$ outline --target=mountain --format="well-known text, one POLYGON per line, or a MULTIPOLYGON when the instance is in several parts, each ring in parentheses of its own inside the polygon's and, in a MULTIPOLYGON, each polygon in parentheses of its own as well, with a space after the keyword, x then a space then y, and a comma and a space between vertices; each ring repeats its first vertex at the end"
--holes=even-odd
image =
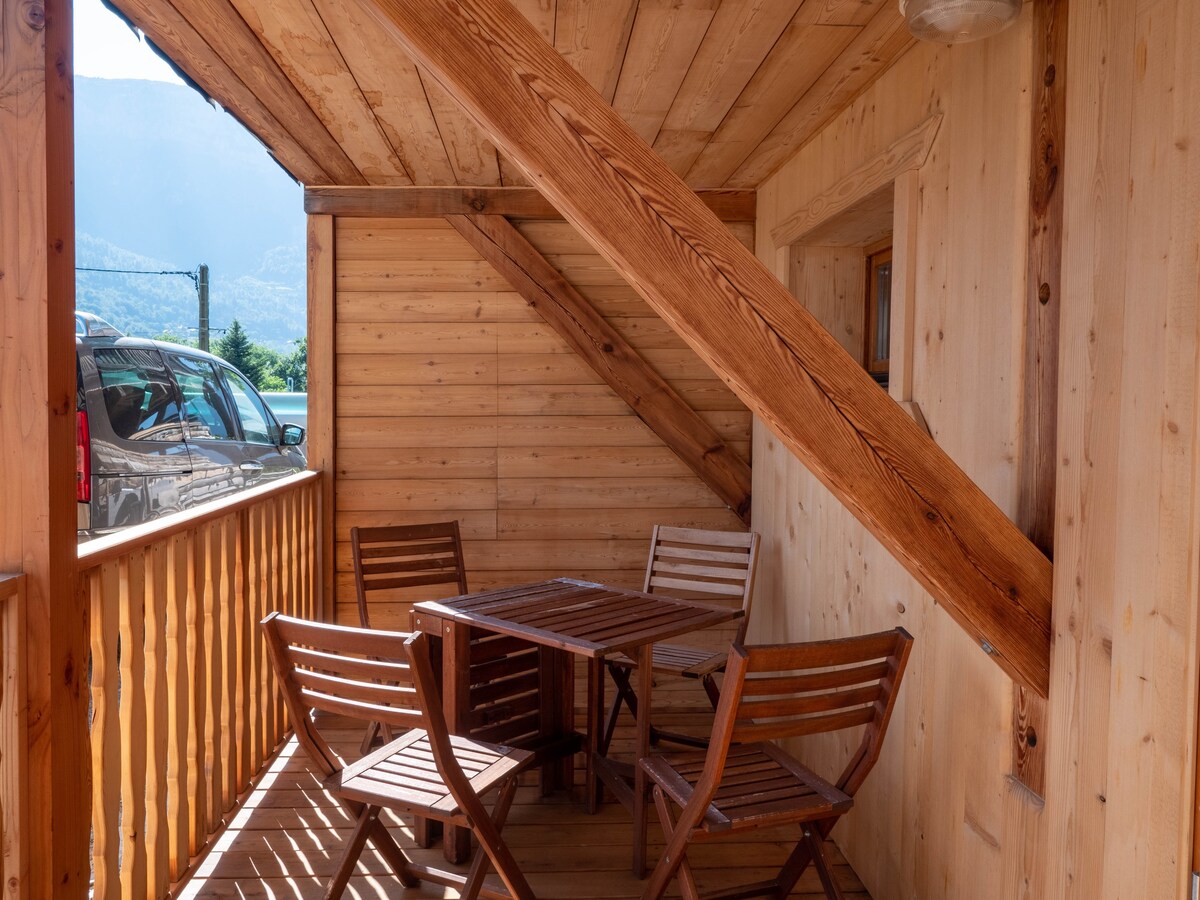
MULTIPOLYGON (((195 271, 201 262, 210 266, 210 321, 218 330, 237 318, 252 339, 285 352, 289 341, 305 335, 305 225, 302 190, 238 122, 187 87, 159 82, 78 77, 75 84, 77 266, 84 268, 195 271)), ((126 332, 149 337, 167 331, 194 338, 197 315, 196 288, 188 277, 80 271, 77 278, 77 307, 101 315, 126 332)))

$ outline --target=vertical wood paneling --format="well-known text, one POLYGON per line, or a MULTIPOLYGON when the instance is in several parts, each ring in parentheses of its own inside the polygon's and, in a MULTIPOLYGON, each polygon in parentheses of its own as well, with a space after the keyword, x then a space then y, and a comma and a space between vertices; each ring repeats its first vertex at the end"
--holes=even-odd
POLYGON ((146 814, 144 839, 147 846, 147 871, 148 891, 160 897, 170 884, 169 859, 170 847, 168 813, 167 754, 169 727, 167 700, 167 671, 166 618, 168 610, 167 545, 159 542, 148 549, 145 560, 146 603, 144 607, 147 717, 146 814))
MULTIPOLYGON (((326 240, 337 247, 336 270, 343 274, 336 295, 336 455, 336 549, 339 622, 357 623, 349 540, 351 526, 459 519, 463 532, 469 585, 474 589, 566 574, 638 587, 641 582, 650 532, 656 522, 736 530, 746 527, 682 464, 513 289, 443 220, 339 218, 326 240)), ((721 435, 740 454, 748 453, 749 417, 742 405, 575 231, 563 221, 517 222, 524 237, 534 245, 721 435)), ((408 628, 408 603, 425 595, 411 593, 377 603, 372 624, 408 628)), ((751 229, 736 225, 738 236, 749 242, 751 229)))
POLYGON ((93 710, 91 735, 92 751, 92 856, 94 897, 104 900, 120 896, 119 855, 122 841, 120 827, 122 737, 118 701, 118 646, 120 622, 119 584, 119 563, 111 562, 81 577, 87 586, 90 602, 91 642, 91 695, 93 710))
MULTIPOLYGON (((924 165, 896 184, 894 223, 908 232, 895 240, 903 258, 895 271, 909 297, 892 342, 912 334, 910 360, 893 397, 919 402, 937 442, 1011 517, 1016 507, 1027 207, 1031 17, 1028 11, 1016 27, 989 41, 954 49, 918 44, 759 190, 758 255, 786 279, 789 254, 770 244, 770 229, 798 214, 865 162, 935 114, 944 118, 924 165)), ((1058 896, 1041 892, 1045 815, 1009 783, 1012 684, 762 424, 755 424, 754 527, 764 535, 759 594, 750 639, 789 640, 831 637, 904 625, 917 639, 883 756, 834 836, 876 900, 1058 896)), ((834 739, 803 741, 801 756, 823 774, 839 772, 848 749, 834 739)))
POLYGON ((1200 435, 1198 339, 1200 332, 1200 156, 1200 57, 1200 11, 1188 0, 1135 4, 1070 4, 1063 241, 1056 526, 1055 643, 1048 722, 1049 740, 1047 765, 1048 873, 1042 895, 1065 898, 1188 897, 1196 746, 1197 618, 1200 611, 1200 435))

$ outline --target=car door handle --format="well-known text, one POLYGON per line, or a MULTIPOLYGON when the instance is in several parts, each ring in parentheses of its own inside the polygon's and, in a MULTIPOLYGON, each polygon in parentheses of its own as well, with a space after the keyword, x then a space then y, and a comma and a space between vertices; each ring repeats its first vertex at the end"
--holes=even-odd
POLYGON ((264 468, 263 464, 251 461, 241 462, 240 467, 239 467, 242 472, 253 473, 261 472, 264 468))

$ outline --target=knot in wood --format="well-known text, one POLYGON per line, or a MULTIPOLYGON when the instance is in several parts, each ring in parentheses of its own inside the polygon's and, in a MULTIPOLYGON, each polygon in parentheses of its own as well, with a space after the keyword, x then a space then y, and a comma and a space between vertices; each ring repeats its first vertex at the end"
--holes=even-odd
POLYGON ((35 31, 43 31, 45 27, 45 6, 43 0, 31 0, 24 5, 22 12, 26 25, 35 31))
POLYGON ((1045 87, 1049 87, 1054 84, 1056 76, 1056 70, 1054 64, 1049 64, 1044 72, 1043 81, 1045 87))
POLYGON ((1047 305, 1051 295, 1049 283, 1044 282, 1039 286, 1038 295, 1038 300, 1041 305, 1047 305))

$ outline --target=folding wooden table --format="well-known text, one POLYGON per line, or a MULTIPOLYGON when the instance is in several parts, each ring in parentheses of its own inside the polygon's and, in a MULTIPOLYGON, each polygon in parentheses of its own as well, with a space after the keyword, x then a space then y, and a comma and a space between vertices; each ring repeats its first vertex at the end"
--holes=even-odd
MULTIPOLYGON (((451 731, 502 743, 546 743, 572 753, 573 695, 569 653, 588 658, 587 775, 585 782, 589 812, 597 810, 602 781, 633 814, 633 873, 644 876, 646 845, 646 775, 640 767, 619 764, 601 753, 604 730, 605 657, 623 652, 637 662, 639 673, 637 694, 636 755, 639 760, 650 752, 652 644, 741 617, 742 611, 565 578, 415 604, 412 615, 414 628, 442 639, 443 703, 451 731), (534 658, 529 645, 537 645, 537 675, 531 677, 523 661, 534 658), (472 629, 510 638, 472 641, 472 629), (521 693, 505 688, 510 680, 525 686, 521 693)), ((450 859, 466 859, 465 837, 446 834, 446 852, 450 859)))

